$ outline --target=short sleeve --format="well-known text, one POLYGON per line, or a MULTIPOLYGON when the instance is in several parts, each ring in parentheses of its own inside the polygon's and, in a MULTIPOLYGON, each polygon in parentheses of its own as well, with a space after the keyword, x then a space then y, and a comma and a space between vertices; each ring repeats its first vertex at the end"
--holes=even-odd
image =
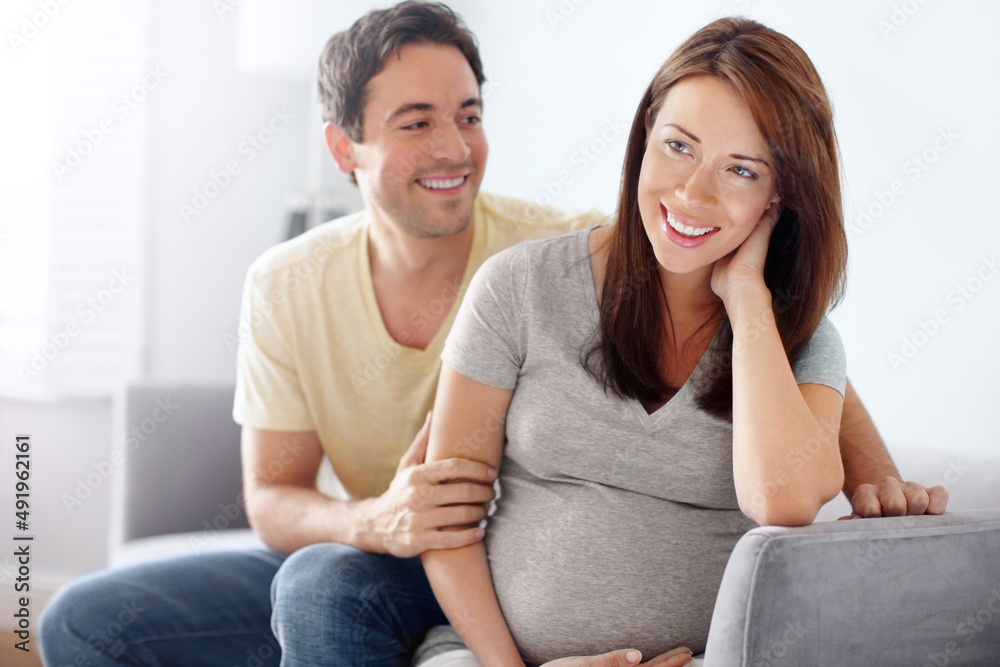
POLYGON ((516 386, 518 375, 524 359, 520 314, 526 282, 525 271, 525 254, 520 246, 514 246, 491 257, 480 267, 470 284, 442 352, 442 359, 445 364, 463 375, 479 382, 503 389, 512 389, 516 386))
POLYGON ((255 281, 255 266, 250 266, 244 288, 239 324, 239 345, 237 353, 237 379, 233 413, 234 420, 242 425, 265 430, 288 431, 312 431, 316 428, 308 407, 294 356, 281 327, 282 322, 288 319, 287 313, 289 305, 285 291, 278 289, 263 293, 255 281))
POLYGON ((840 335, 833 323, 827 317, 823 317, 810 339, 793 365, 793 372, 798 384, 814 383, 828 386, 836 390, 843 396, 846 391, 846 355, 840 335))

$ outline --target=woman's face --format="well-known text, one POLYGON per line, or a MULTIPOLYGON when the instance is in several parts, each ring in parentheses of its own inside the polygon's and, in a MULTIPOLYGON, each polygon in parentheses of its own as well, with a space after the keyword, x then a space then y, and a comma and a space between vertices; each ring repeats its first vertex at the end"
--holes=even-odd
POLYGON ((767 147, 747 107, 729 83, 715 77, 701 75, 684 78, 670 88, 649 132, 638 185, 638 203, 645 230, 660 266, 672 273, 686 274, 708 267, 737 248, 749 235, 776 194, 776 179, 767 147))

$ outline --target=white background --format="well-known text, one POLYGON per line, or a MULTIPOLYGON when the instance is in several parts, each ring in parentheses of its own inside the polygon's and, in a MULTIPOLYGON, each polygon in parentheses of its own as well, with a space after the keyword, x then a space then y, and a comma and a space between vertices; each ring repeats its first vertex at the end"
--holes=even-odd
MULTIPOLYGON (((1000 53, 995 34, 1000 5, 987 1, 926 2, 759 0, 713 1, 611 0, 468 2, 452 2, 478 37, 488 82, 485 119, 491 152, 483 189, 536 200, 566 170, 573 182, 553 199, 554 204, 613 211, 626 132, 602 144, 607 123, 627 126, 652 73, 686 36, 717 16, 742 13, 787 33, 811 55, 833 99, 843 159, 846 220, 852 232, 848 296, 832 315, 846 344, 850 375, 905 475, 908 460, 926 449, 995 456, 1000 358, 1000 278, 976 283, 983 262, 1000 254, 1000 220, 993 208, 999 184, 1000 53), (916 335, 917 353, 894 368, 889 357, 916 335), (921 324, 942 310, 946 319, 931 336, 921 335, 921 324), (877 205, 896 180, 898 196, 880 211, 877 205), (942 131, 956 137, 944 152, 934 146, 942 131), (979 290, 959 308, 958 285, 979 290), (926 153, 934 163, 914 172, 913 157, 926 153), (874 211, 870 225, 858 216, 859 208, 874 211), (580 147, 589 145, 594 159, 581 159, 580 147)), ((241 284, 249 262, 284 235, 283 202, 287 194, 305 190, 309 172, 354 207, 358 195, 321 153, 312 82, 315 60, 329 35, 346 27, 376 3, 309 0, 246 0, 220 12, 227 0, 146 0, 150 11, 146 66, 161 66, 170 76, 140 110, 147 144, 143 217, 135 220, 142 243, 133 248, 144 277, 141 377, 158 380, 232 382, 235 358, 223 337, 236 331, 241 284), (274 108, 288 109, 297 119, 191 224, 182 224, 177 206, 234 154, 243 138, 265 125, 274 108)), ((10 502, 14 433, 31 433, 38 444, 34 453, 36 551, 35 576, 55 583, 105 564, 109 510, 107 483, 70 515, 61 501, 113 448, 111 397, 27 399, 12 392, 0 398, 0 517, 10 502)), ((114 0, 64 5, 58 18, 18 55, 0 43, 4 67, 13 72, 78 13, 114 11, 114 0)), ((14 2, 0 23, 6 37, 38 3, 14 2)), ((4 104, 27 103, 26 93, 4 86, 4 104)), ((0 243, 0 263, 18 251, 15 238, 0 243)), ((55 160, 66 146, 46 146, 55 160)), ((3 569, 0 586, 10 588, 8 569, 3 569)), ((8 294, 20 288, 10 282, 0 286, 8 294)), ((0 232, 8 214, 0 209, 0 232)))

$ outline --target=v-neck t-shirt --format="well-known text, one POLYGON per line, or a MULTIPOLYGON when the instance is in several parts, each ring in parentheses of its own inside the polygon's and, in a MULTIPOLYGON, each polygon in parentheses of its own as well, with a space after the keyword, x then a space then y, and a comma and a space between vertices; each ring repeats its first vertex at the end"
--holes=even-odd
MULTIPOLYGON (((587 245, 588 229, 565 236, 523 244, 489 259, 474 279, 444 349, 444 363, 467 377, 492 386, 514 390, 507 417, 504 450, 499 476, 500 497, 486 527, 485 547, 498 600, 513 637, 526 660, 537 663, 571 655, 592 655, 631 646, 652 657, 681 644, 698 653, 704 651, 716 593, 730 552, 741 535, 756 525, 739 510, 733 479, 732 424, 698 408, 696 386, 711 362, 707 352, 675 397, 650 414, 638 400, 617 398, 588 374, 580 360, 595 339, 600 316, 587 245)), ((820 383, 844 392, 847 371, 842 344, 833 325, 825 317, 793 368, 798 383, 820 383)))
MULTIPOLYGON (((386 330, 374 292, 368 250, 369 213, 365 210, 324 224, 266 251, 248 270, 241 306, 234 419, 242 425, 268 431, 315 431, 339 481, 353 498, 377 496, 387 489, 402 456, 421 427, 434 401, 443 345, 472 275, 488 257, 521 241, 544 238, 605 222, 608 217, 595 210, 584 213, 563 208, 541 207, 522 200, 482 193, 478 194, 472 215, 473 241, 461 283, 442 283, 440 296, 426 308, 450 310, 437 333, 424 350, 399 344, 386 330)), ((415 336, 427 323, 417 308, 409 320, 415 336)))

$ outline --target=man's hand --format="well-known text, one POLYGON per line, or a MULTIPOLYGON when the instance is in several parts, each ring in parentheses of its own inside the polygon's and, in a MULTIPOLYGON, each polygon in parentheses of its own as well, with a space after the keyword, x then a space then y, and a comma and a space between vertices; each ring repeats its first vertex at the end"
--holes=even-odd
POLYGON ((902 483, 894 477, 888 476, 878 484, 862 484, 857 487, 852 497, 852 514, 839 519, 868 518, 927 514, 938 515, 944 513, 949 497, 947 489, 941 486, 927 488, 915 482, 902 483))
MULTIPOLYGON (((541 667, 633 667, 639 664, 641 653, 633 649, 622 649, 597 656, 585 657, 571 657, 558 659, 546 663, 541 667)), ((692 661, 691 651, 684 647, 679 647, 654 658, 642 664, 657 667, 682 667, 692 661)))
POLYGON ((486 505, 494 496, 492 485, 498 471, 482 463, 462 458, 453 458, 424 464, 432 416, 429 412, 427 420, 401 460, 388 490, 370 504, 365 524, 369 534, 370 551, 391 554, 398 557, 412 557, 431 549, 456 548, 474 543, 482 538, 484 532, 475 525, 486 516, 486 505))

